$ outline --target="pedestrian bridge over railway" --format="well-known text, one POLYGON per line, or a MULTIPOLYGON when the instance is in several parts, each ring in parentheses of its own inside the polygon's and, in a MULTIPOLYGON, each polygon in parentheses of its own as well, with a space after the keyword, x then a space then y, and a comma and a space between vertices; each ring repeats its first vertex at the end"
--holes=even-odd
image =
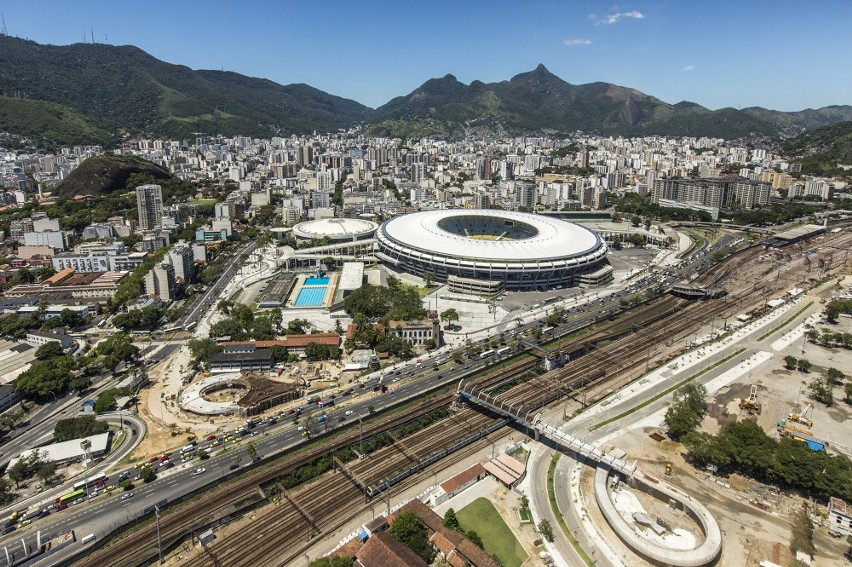
POLYGON ((465 385, 461 383, 457 392, 460 399, 472 407, 486 410, 514 421, 531 431, 537 441, 542 435, 564 450, 569 451, 587 463, 597 468, 595 479, 595 498, 602 513, 618 536, 637 553, 648 559, 662 564, 683 567, 700 567, 713 563, 721 552, 721 531, 715 519, 706 507, 678 489, 639 470, 636 463, 625 460, 621 450, 605 452, 597 446, 577 438, 544 421, 540 413, 533 414, 533 409, 508 403, 479 390, 473 385, 465 385), (677 549, 666 546, 658 540, 647 537, 626 521, 616 508, 610 495, 609 489, 620 482, 625 482, 662 501, 683 511, 701 527, 704 538, 698 547, 691 549, 677 549))

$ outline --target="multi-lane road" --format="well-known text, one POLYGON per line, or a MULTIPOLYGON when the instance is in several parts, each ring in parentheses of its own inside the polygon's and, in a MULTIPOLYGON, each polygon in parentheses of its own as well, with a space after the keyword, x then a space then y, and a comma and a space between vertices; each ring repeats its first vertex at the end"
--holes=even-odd
MULTIPOLYGON (((453 383, 497 361, 497 357, 481 360, 476 355, 457 365, 452 359, 458 351, 446 351, 426 360, 424 364, 413 364, 376 374, 354 386, 350 395, 334 395, 334 405, 329 404, 330 396, 326 394, 324 407, 304 406, 297 425, 292 422, 295 415, 286 415, 272 423, 266 421, 245 432, 232 435, 243 438, 236 443, 224 440, 224 435, 200 443, 195 455, 209 448, 211 457, 203 461, 196 458, 181 463, 181 454, 171 453, 167 462, 175 463, 168 468, 159 460, 150 466, 160 469, 155 479, 148 483, 141 482, 137 466, 115 474, 99 490, 99 496, 39 520, 0 544, 11 548, 10 540, 17 542, 34 537, 35 530, 41 530, 42 538, 74 529, 79 537, 91 533, 99 537, 149 511, 154 504, 173 501, 234 475, 252 461, 244 447, 250 442, 265 461, 307 441, 298 426, 307 427, 316 434, 325 430, 348 426, 369 414, 417 397, 437 388, 453 383), (105 493, 106 488, 117 485, 120 477, 136 479, 132 497, 121 498, 122 491, 118 488, 105 493), (381 384, 389 387, 388 392, 366 396, 381 384), (316 419, 320 415, 326 416, 322 421, 316 419)), ((593 307, 575 307, 567 313, 566 322, 552 331, 554 336, 566 334, 597 320, 605 319, 623 308, 619 303, 620 298, 661 284, 668 285, 675 278, 673 274, 647 275, 632 283, 629 290, 622 290, 589 303, 593 307)), ((241 255, 252 252, 255 246, 252 242, 237 252, 227 265, 221 278, 197 298, 180 322, 184 324, 193 321, 210 308, 231 280, 241 255)), ((510 341, 535 323, 504 331, 504 336, 510 341)), ((684 264, 698 263, 710 250, 703 250, 684 264)), ((29 434, 34 440, 48 433, 40 429, 29 434)), ((60 554, 70 553, 80 548, 72 546, 60 554)), ((166 344, 170 348, 179 348, 176 344, 166 344)))

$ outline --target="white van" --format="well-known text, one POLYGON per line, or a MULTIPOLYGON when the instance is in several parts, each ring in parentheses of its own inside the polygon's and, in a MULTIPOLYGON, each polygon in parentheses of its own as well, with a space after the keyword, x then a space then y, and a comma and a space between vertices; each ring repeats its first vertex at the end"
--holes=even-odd
POLYGON ((81 543, 84 545, 89 543, 95 540, 96 537, 95 534, 90 534, 82 538, 81 543))

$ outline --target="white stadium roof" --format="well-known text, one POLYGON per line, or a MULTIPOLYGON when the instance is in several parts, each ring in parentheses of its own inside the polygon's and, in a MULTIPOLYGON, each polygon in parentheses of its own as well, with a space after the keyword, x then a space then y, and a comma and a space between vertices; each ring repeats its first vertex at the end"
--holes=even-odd
POLYGON ((377 223, 365 219, 343 218, 329 218, 299 223, 293 228, 293 232, 296 236, 307 239, 316 239, 327 237, 331 240, 358 240, 370 237, 378 227, 377 223))
POLYGON ((385 223, 382 228, 382 235, 397 243, 414 249, 445 254, 460 258, 509 262, 520 261, 524 262, 561 259, 585 255, 601 247, 601 240, 595 233, 579 225, 557 219, 532 214, 497 210, 482 209, 478 210, 438 210, 414 213, 397 217, 385 223), (452 227, 453 219, 460 225, 472 225, 477 222, 502 224, 510 230, 515 226, 526 234, 521 238, 505 239, 496 234, 494 239, 475 238, 447 230, 452 227))

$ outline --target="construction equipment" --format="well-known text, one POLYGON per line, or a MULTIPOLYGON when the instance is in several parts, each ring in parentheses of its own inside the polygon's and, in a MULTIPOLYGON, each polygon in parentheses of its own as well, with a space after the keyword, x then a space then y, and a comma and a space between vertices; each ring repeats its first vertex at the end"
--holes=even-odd
POLYGON ((750 415, 756 413, 760 416, 762 409, 762 404, 757 401, 757 385, 752 385, 749 397, 741 399, 739 407, 742 409, 747 410, 750 415))
POLYGON ((812 402, 806 405, 804 410, 800 413, 792 412, 788 415, 788 419, 795 422, 805 426, 809 428, 813 427, 812 420, 807 416, 812 415, 814 405, 812 402))
POLYGON ((665 475, 671 475, 672 473, 672 464, 671 462, 667 462, 665 465, 665 475))
POLYGON ((812 432, 798 425, 782 419, 778 423, 779 433, 783 436, 792 436, 796 434, 792 432, 800 433, 811 437, 812 432))

